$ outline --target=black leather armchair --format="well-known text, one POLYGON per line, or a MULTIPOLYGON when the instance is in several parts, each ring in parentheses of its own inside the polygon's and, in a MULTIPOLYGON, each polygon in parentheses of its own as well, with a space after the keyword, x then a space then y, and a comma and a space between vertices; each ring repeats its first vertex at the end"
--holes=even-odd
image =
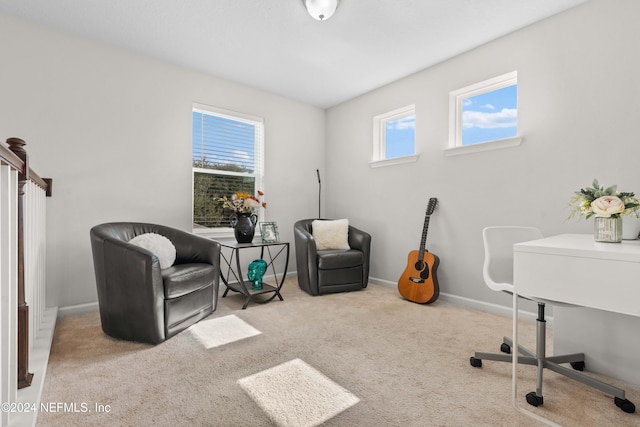
POLYGON ((160 225, 141 223, 118 222, 98 225, 91 229, 90 233, 102 329, 107 335, 126 340, 157 344, 162 342, 212 313, 217 307, 218 289, 220 270, 220 245, 215 241, 183 231, 160 225), (154 233, 167 237, 176 248, 176 260, 172 266, 161 270, 159 259, 148 250, 130 243, 131 238, 144 233, 154 233))
POLYGON ((296 255, 298 282, 300 288, 311 295, 315 295, 356 290, 366 288, 368 284, 371 235, 350 225, 348 232, 348 241, 350 249, 333 250, 317 250, 312 233, 312 223, 315 219, 305 219, 294 223, 294 235, 296 250, 296 255))

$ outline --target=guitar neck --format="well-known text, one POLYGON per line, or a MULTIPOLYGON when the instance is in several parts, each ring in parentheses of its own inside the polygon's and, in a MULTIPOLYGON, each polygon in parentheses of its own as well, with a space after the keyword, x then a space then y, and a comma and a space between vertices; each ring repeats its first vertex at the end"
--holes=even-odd
POLYGON ((426 214, 423 229, 420 246, 419 251, 418 260, 422 260, 424 256, 425 251, 426 241, 428 229, 430 218, 430 214, 426 214))

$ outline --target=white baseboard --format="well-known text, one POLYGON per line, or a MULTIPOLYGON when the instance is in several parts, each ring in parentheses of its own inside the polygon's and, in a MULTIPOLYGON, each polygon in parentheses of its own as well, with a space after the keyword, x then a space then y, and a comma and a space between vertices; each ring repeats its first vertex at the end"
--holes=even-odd
MULTIPOLYGON (((468 298, 441 292, 438 298, 455 305, 468 308, 508 317, 512 317, 512 308, 510 307, 468 298)), ((98 310, 98 302, 62 307, 57 311, 60 316, 64 316, 74 314, 80 314, 91 311, 98 310)), ((395 289, 397 288, 397 282, 393 282, 377 278, 369 277, 369 283, 386 286, 395 289)), ((535 320, 537 313, 530 311, 519 309, 519 319, 535 320)), ((297 276, 297 271, 287 273, 286 278, 293 278, 297 276)), ((273 275, 265 275, 264 279, 267 280, 273 279, 273 275)), ((553 320, 553 316, 547 316, 546 319, 550 324, 553 320)), ((224 284, 220 280, 220 289, 224 289, 224 284)))
MULTIPOLYGON (((458 306, 486 312, 499 315, 506 317, 512 317, 512 306, 505 306, 472 299, 451 294, 440 292, 439 299, 458 306)), ((381 279, 369 277, 369 282, 373 284, 377 284, 397 289, 397 282, 393 282, 381 279)), ((519 319, 533 320, 537 317, 537 313, 520 309, 518 312, 519 319)), ((552 322, 554 318, 550 317, 545 318, 548 322, 552 322)))
POLYGON ((17 403, 33 407, 35 411, 24 411, 11 414, 8 426, 23 427, 36 425, 46 373, 56 322, 58 310, 57 306, 46 309, 42 319, 41 327, 30 351, 29 358, 29 371, 34 375, 30 386, 17 391, 17 403))
MULTIPOLYGON (((438 298, 455 305, 468 308, 508 317, 512 317, 512 308, 510 307, 468 298, 441 292, 438 298)), ((58 315, 62 317, 67 315, 78 314, 98 310, 98 302, 82 304, 62 307, 58 309, 58 315)), ((369 283, 386 286, 392 288, 397 288, 397 282, 393 282, 377 278, 369 277, 369 283)), ((519 317, 523 319, 535 319, 537 314, 530 311, 519 309, 519 317)), ((297 271, 287 272, 286 279, 297 277, 297 271)), ((267 280, 273 279, 273 275, 265 275, 264 279, 267 280)), ((553 317, 547 315, 546 321, 553 322, 553 317)), ((221 290, 225 286, 220 280, 221 290)))
POLYGON ((67 306, 59 308, 58 313, 60 317, 77 314, 81 314, 92 311, 96 311, 99 309, 97 300, 96 302, 67 306))

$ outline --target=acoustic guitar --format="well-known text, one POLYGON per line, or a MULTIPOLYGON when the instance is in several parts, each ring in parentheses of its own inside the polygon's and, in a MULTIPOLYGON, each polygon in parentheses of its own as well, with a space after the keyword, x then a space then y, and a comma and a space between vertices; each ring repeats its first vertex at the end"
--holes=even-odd
POLYGON ((406 267, 398 282, 398 292, 405 298, 413 302, 427 304, 436 301, 439 295, 439 287, 436 273, 439 263, 439 258, 425 249, 427 235, 430 218, 437 204, 437 198, 430 198, 427 206, 422 235, 419 250, 413 250, 408 255, 408 262, 406 267))

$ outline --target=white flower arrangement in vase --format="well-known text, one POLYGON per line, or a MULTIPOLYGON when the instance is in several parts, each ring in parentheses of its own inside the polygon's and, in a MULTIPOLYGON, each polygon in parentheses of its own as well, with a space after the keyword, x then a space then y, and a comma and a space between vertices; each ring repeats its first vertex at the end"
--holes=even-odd
MULTIPOLYGON (((576 192, 570 201, 572 208, 569 218, 579 215, 588 219, 595 216, 594 236, 596 241, 611 242, 621 242, 623 231, 622 218, 638 218, 640 206, 640 202, 633 192, 618 192, 616 184, 605 188, 599 184, 598 180, 594 179, 592 186, 576 192)), ((637 238, 639 232, 635 232, 635 237, 628 238, 637 238)), ((633 229, 628 231, 633 235, 633 229)))

